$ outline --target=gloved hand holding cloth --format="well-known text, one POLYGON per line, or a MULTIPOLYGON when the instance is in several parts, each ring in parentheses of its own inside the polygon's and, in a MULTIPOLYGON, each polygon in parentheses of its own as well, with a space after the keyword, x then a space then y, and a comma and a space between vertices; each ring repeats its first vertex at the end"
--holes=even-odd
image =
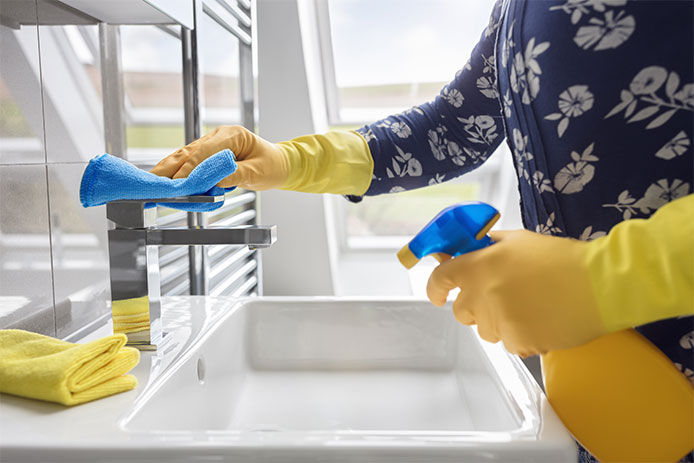
POLYGON ((609 333, 659 320, 694 313, 694 195, 690 195, 665 205, 650 218, 629 220, 616 225, 608 235, 589 242, 543 235, 525 230, 490 233, 495 245, 445 261, 433 271, 427 286, 428 298, 436 305, 443 305, 450 290, 458 287, 462 290, 452 306, 458 322, 468 325, 477 324, 480 337, 491 342, 503 341, 508 351, 526 356, 577 346, 609 333))
POLYGON ((373 171, 373 161, 366 141, 355 132, 331 132, 321 135, 308 135, 277 143, 267 141, 241 126, 221 126, 201 138, 178 150, 160 161, 151 172, 161 176, 180 178, 186 177, 200 162, 224 149, 230 149, 236 157, 237 170, 219 183, 219 187, 237 186, 251 190, 266 190, 275 188, 303 192, 361 195, 368 189, 373 171))

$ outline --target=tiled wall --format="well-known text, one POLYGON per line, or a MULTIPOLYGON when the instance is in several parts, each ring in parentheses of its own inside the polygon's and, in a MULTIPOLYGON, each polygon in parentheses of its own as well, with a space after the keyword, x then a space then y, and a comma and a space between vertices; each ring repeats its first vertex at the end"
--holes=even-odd
POLYGON ((50 3, 25 1, 5 3, 0 30, 0 328, 19 328, 64 338, 108 315, 110 298, 108 281, 107 224, 104 208, 83 209, 79 202, 79 184, 82 172, 89 158, 104 151, 98 47, 90 47, 83 34, 96 37, 98 25, 85 23, 84 19, 70 16, 69 12, 53 10, 50 3))

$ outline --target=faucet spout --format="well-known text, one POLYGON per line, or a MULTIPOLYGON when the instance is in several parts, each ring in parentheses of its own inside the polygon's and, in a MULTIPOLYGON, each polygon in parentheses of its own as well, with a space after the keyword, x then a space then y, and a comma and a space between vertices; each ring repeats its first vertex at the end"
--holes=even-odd
POLYGON ((173 203, 206 203, 224 201, 224 196, 196 196, 167 198, 154 200, 124 200, 107 203, 107 218, 113 222, 114 227, 108 231, 111 290, 114 331, 123 332, 128 336, 128 344, 143 350, 154 350, 163 338, 161 313, 158 245, 245 245, 252 249, 270 247, 277 240, 277 227, 250 225, 226 228, 193 226, 180 228, 156 227, 156 211, 145 206, 150 202, 173 203))
POLYGON ((253 248, 265 248, 271 246, 277 240, 277 229, 276 225, 268 226, 256 226, 251 225, 229 228, 201 227, 149 228, 146 232, 146 245, 247 245, 253 248))

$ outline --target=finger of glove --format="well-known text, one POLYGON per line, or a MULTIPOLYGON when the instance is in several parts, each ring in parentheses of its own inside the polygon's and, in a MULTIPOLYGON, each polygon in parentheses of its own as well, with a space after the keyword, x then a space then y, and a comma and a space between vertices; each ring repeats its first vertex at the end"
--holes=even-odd
POLYGON ((466 290, 463 288, 454 302, 453 307, 455 317, 460 322, 467 325, 477 324, 479 336, 487 342, 495 343, 500 340, 499 334, 496 328, 496 325, 488 312, 489 308, 483 305, 483 299, 475 297, 474 288, 466 290))
POLYGON ((518 231, 519 230, 495 230, 497 231, 492 231, 488 234, 494 242, 498 242, 502 241, 507 238, 512 234, 518 231))
POLYGON ((442 263, 446 261, 451 259, 452 257, 451 255, 443 253, 435 253, 431 255, 440 263, 442 263))
POLYGON ((172 178, 175 179, 188 177, 188 176, 202 160, 206 159, 209 155, 208 156, 196 157, 190 156, 182 165, 179 169, 173 176, 172 178))
POLYGON ((477 325, 479 335, 482 339, 491 343, 497 343, 500 339, 490 322, 479 321, 477 325))
POLYGON ((254 177, 253 173, 254 169, 250 165, 252 161, 238 161, 235 172, 220 181, 216 186, 223 188, 240 187, 246 189, 254 189, 251 185, 252 183, 250 179, 254 177))
POLYGON ((152 173, 159 176, 162 176, 171 178, 181 167, 185 162, 187 158, 187 146, 178 150, 159 161, 150 171, 152 173))
POLYGON ((221 188, 225 188, 240 187, 246 189, 248 189, 244 174, 244 167, 239 163, 237 163, 237 167, 235 172, 221 180, 216 186, 221 188))
POLYGON ((459 286, 458 282, 463 280, 467 271, 469 256, 463 255, 444 262, 434 269, 428 280, 427 287, 427 295, 429 299, 434 305, 441 306, 446 302, 449 291, 459 286))
POLYGON ((525 358, 526 357, 534 355, 543 355, 547 350, 543 348, 542 344, 534 337, 528 337, 528 335, 518 331, 510 329, 507 325, 503 326, 499 330, 502 335, 504 345, 507 351, 525 358))
POLYGON ((219 132, 219 128, 217 128, 200 138, 190 143, 161 160, 150 172, 154 174, 171 178, 181 178, 176 176, 176 175, 191 156, 195 155, 200 149, 201 144, 213 137, 215 137, 219 132))
POLYGON ((477 324, 479 336, 487 342, 495 343, 500 340, 497 332, 491 320, 486 316, 484 312, 487 308, 480 306, 480 299, 475 299, 473 294, 474 289, 466 291, 462 289, 453 306, 455 316, 458 321, 466 325, 477 324), (472 323, 465 323, 471 321, 472 319, 472 323))
POLYGON ((531 353, 520 345, 507 338, 503 340, 504 349, 510 353, 518 355, 524 358, 528 356, 531 353))
POLYGON ((453 304, 453 312, 456 320, 462 324, 467 325, 473 325, 477 323, 475 319, 474 314, 470 309, 471 308, 467 300, 466 291, 461 290, 453 304))
POLYGON ((526 359, 536 354, 531 353, 529 352, 523 351, 515 352, 511 352, 510 350, 508 351, 517 355, 523 359, 526 359))
POLYGON ((224 137, 217 135, 221 132, 216 128, 214 131, 195 141, 188 145, 183 149, 187 151, 187 157, 173 176, 174 179, 187 177, 198 164, 209 157, 217 153, 227 147, 224 142, 224 137))
POLYGON ((505 349, 509 352, 517 355, 523 358, 526 358, 535 355, 542 354, 539 352, 535 349, 529 348, 530 347, 515 344, 506 340, 505 339, 503 343, 505 349))

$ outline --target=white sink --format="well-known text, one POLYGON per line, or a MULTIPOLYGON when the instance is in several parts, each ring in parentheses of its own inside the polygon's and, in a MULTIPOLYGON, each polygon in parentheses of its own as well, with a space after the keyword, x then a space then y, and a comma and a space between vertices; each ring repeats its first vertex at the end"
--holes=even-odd
MULTIPOLYGON (((262 461, 352 461, 356 460, 401 461, 481 461, 576 462, 575 444, 520 361, 504 352, 500 346, 481 342, 474 331, 455 322, 449 307, 437 308, 424 301, 311 298, 265 298, 234 301, 222 298, 177 298, 164 302, 164 325, 170 332, 157 354, 146 354, 135 372, 141 384, 135 391, 70 409, 50 405, 72 426, 80 427, 80 409, 91 426, 71 439, 70 433, 52 444, 33 439, 34 449, 59 460, 124 460, 134 457, 143 460, 230 459, 262 461), (97 414, 104 423, 101 433, 94 428, 97 414)), ((13 445, 1 437, 0 455, 21 461, 30 444, 13 445)), ((12 398, 10 405, 15 412, 31 401, 12 398)), ((6 418, 0 416, 0 433, 5 432, 6 418)))

